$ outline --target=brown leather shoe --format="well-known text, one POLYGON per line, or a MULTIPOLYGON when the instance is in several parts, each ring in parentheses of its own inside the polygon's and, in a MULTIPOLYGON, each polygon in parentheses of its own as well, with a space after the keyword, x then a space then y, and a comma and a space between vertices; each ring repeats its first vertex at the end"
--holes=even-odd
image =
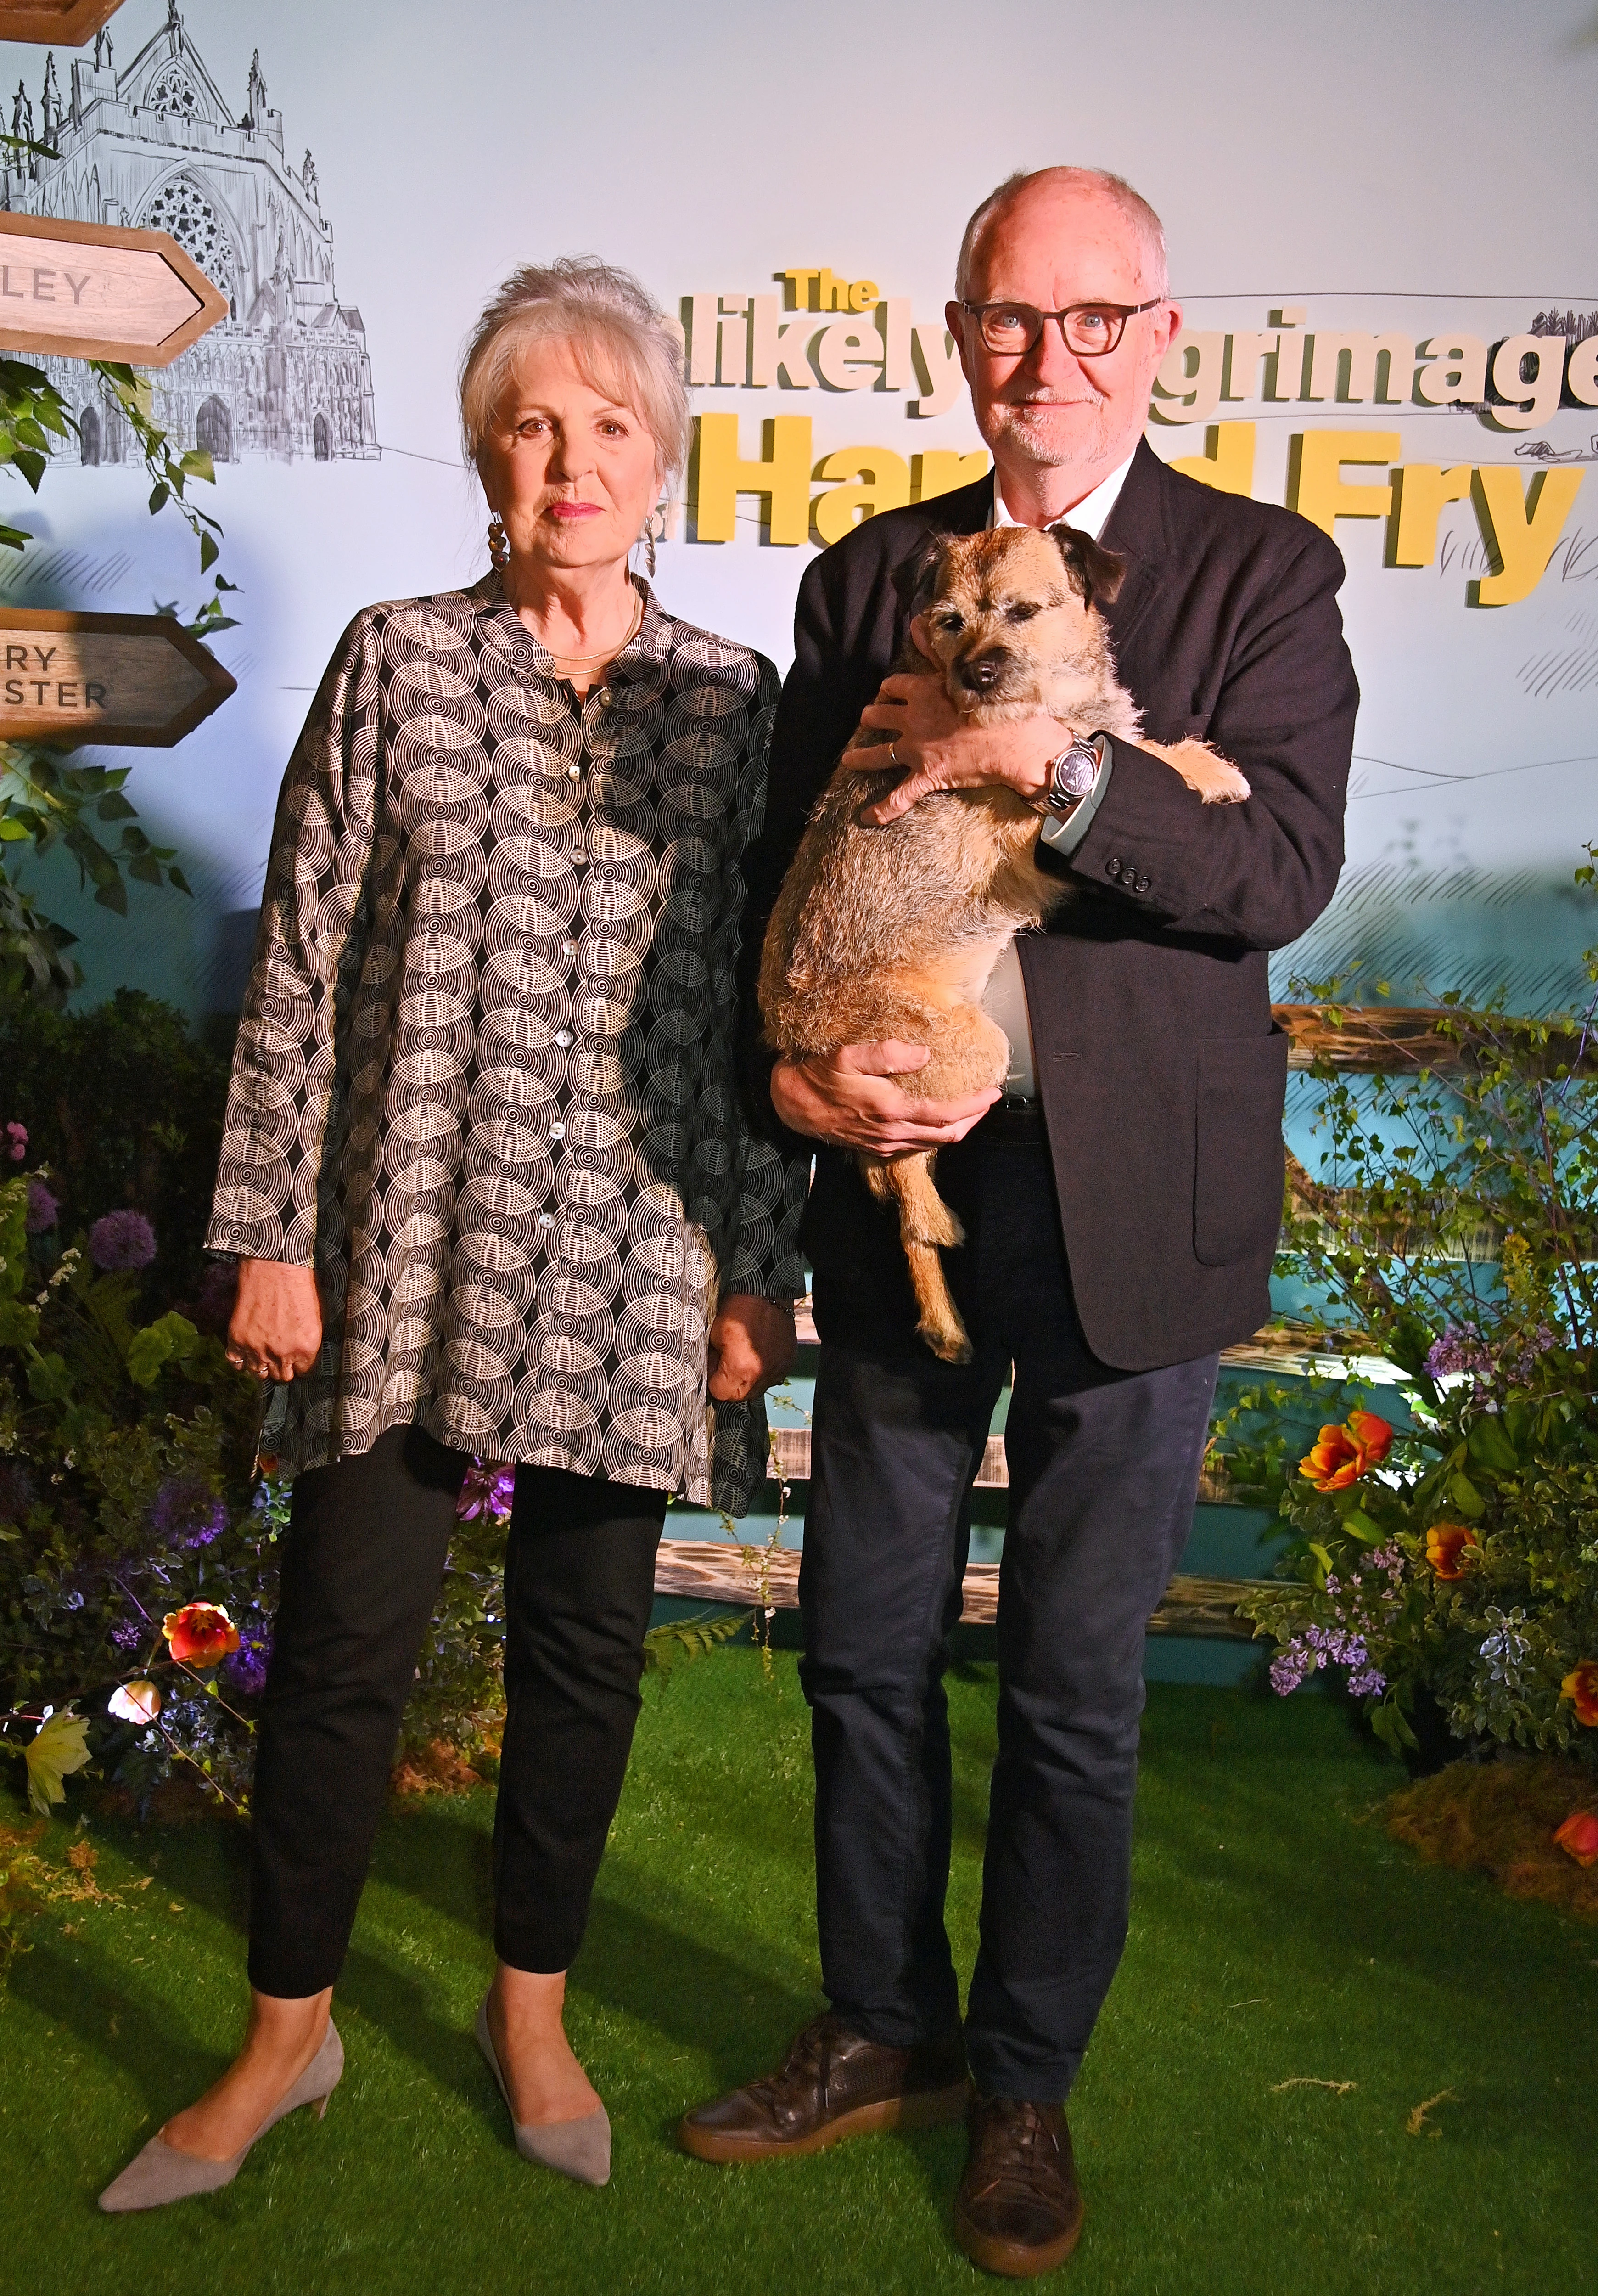
POLYGON ((1015 2278, 1037 2276, 1053 2270, 1069 2257, 1079 2239, 1084 2212, 1063 2108, 975 2094, 969 2111, 970 2152, 955 2205, 954 2229, 957 2243, 972 2262, 991 2273, 1015 2278))
POLYGON ((941 2042, 909 2048, 883 2047, 850 2032, 830 2013, 815 2020, 796 2037, 780 2070, 691 2111, 678 2125, 678 2141, 686 2152, 718 2164, 814 2152, 846 2137, 896 2128, 919 2128, 956 2121, 965 2112, 969 2094, 963 2038, 958 2029, 941 2042))

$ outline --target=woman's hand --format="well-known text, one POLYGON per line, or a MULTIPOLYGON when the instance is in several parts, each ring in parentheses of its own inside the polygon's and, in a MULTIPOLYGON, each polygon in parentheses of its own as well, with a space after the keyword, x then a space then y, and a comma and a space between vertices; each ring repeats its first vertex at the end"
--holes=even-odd
POLYGON ((725 1298, 709 1328, 709 1395, 716 1400, 742 1400, 786 1376, 792 1365, 797 1347, 792 1305, 774 1302, 757 1295, 738 1293, 725 1298))
POLYGON ((310 1369, 322 1343, 322 1320, 316 1280, 311 1268, 245 1258, 238 1262, 238 1290, 227 1336, 227 1360, 256 1377, 286 1382, 310 1369))
POLYGON ((962 1102, 938 1103, 908 1096, 892 1079, 923 1067, 930 1055, 927 1047, 885 1041, 843 1046, 830 1055, 779 1059, 771 1073, 770 1094, 774 1111, 790 1130, 886 1159, 947 1145, 962 1139, 1000 1095, 993 1087, 962 1102))
MULTIPOLYGON (((1072 742, 1072 731, 1051 717, 1039 716, 1015 723, 987 726, 971 725, 949 700, 941 677, 897 673, 884 679, 875 701, 862 712, 861 725, 889 734, 896 762, 908 769, 898 786, 861 816, 879 827, 901 816, 922 798, 935 791, 992 784, 1005 784, 1030 800, 1042 796, 1048 764, 1072 742)), ((917 617, 909 627, 917 649, 933 661, 923 618, 917 617)))

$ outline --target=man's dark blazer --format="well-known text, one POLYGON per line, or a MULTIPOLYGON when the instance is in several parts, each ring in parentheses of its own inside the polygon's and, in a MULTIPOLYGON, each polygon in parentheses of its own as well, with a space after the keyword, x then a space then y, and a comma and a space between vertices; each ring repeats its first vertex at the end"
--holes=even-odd
MULTIPOLYGON (((1119 740, 1109 787, 1083 842, 1061 869, 1074 890, 1045 931, 1020 939, 1038 1080, 1078 1314, 1091 1349, 1108 1365, 1133 1371, 1195 1358, 1249 1335, 1264 1321, 1282 1203, 1286 1038, 1272 1026, 1266 954, 1301 935, 1330 901, 1343 859, 1342 819, 1358 693, 1335 598, 1345 570, 1335 545, 1297 513, 1217 492, 1169 470, 1141 442, 1102 538, 1127 567, 1119 594, 1105 610, 1121 679, 1142 709, 1150 739, 1204 738, 1241 767, 1252 790, 1245 804, 1203 807, 1169 766, 1119 740)), ((927 503, 873 517, 811 563, 799 593, 795 663, 785 685, 774 737, 767 820, 747 859, 746 985, 757 964, 766 921, 815 799, 901 645, 907 610, 906 568, 928 534, 979 531, 990 518, 992 478, 927 503)), ((850 1336, 823 1306, 873 1282, 908 1300, 893 1221, 868 1195, 848 1154, 822 1150, 804 1229, 824 1338, 850 1336)), ((775 1124, 766 1099, 756 1121, 775 1124)))

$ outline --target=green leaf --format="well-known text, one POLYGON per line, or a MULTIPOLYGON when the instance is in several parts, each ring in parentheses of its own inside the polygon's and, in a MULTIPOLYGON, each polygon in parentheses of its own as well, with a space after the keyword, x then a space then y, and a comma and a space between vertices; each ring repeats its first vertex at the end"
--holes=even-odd
POLYGON ((209 451, 197 449, 187 452, 181 457, 178 467, 187 476, 215 483, 214 460, 209 451))
POLYGON ((1520 1464, 1504 1427, 1498 1416, 1484 1415, 1471 1428, 1467 1446, 1471 1457, 1478 1464, 1494 1472, 1507 1474, 1515 1472, 1520 1464))
POLYGON ((209 570, 219 555, 219 546, 214 536, 208 531, 201 535, 200 541, 200 563, 202 575, 209 570))
POLYGON ((30 1392, 41 1402, 66 1402, 71 1396, 73 1386, 72 1376, 62 1357, 58 1353, 34 1357, 29 1365, 28 1380, 30 1392))
POLYGON ((118 791, 113 791, 101 797, 96 807, 97 817, 104 821, 135 818, 135 809, 128 800, 118 791))
POLYGON ((135 1333, 127 1349, 127 1366, 129 1376, 138 1386, 151 1387, 168 1361, 185 1359, 193 1352, 201 1337, 195 1326, 185 1317, 173 1310, 135 1333))
POLYGON ((1474 1486, 1463 1472, 1455 1472, 1449 1480, 1448 1488, 1455 1502, 1467 1516, 1479 1518, 1485 1511, 1485 1502, 1474 1486))
POLYGON ((64 1709, 51 1716, 22 1751, 26 1766, 30 1805, 37 1815, 48 1816, 52 1808, 64 1801, 64 1777, 82 1769, 90 1759, 86 1742, 87 1720, 64 1709))
POLYGON ((159 513, 170 497, 171 488, 163 481, 159 483, 153 488, 149 502, 150 513, 153 516, 159 513))
POLYGON ((705 1655, 748 1625, 754 1613, 748 1611, 730 1618, 709 1615, 668 1624, 651 1629, 644 1636, 643 1647, 645 1670, 666 1676, 676 1663, 685 1662, 705 1655))
POLYGON ((12 459, 32 490, 37 493, 47 465, 47 455, 24 447, 17 448, 12 459))
POLYGON ((1416 1749, 1418 1742, 1408 1722, 1396 1703, 1391 1699, 1384 1701, 1373 1710, 1370 1718, 1373 1734, 1396 1754, 1401 1755, 1405 1749, 1416 1749))
POLYGON ((1366 1544, 1380 1544, 1385 1535, 1381 1528, 1362 1509, 1356 1507, 1342 1517, 1343 1528, 1355 1538, 1366 1544))

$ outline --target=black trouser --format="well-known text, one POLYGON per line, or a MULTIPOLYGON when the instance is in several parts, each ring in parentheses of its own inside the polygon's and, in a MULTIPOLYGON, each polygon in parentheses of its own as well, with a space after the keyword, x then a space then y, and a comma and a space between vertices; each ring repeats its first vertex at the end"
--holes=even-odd
POLYGON ((1006 1430, 1010 1509, 1000 1572, 998 1756, 992 1780, 978 1956, 964 2030, 976 2083, 991 2094, 1054 2103, 1067 2095, 1125 1943, 1145 1626, 1188 1537, 1218 1364, 1213 1357, 1140 1374, 1111 1370, 1089 1352, 1073 1304, 1051 1173, 1042 1142, 1010 1145, 973 1136, 944 1191, 965 1221, 967 1243, 944 1255, 976 1352, 965 1367, 941 1364, 921 1342, 846 1344, 860 1278, 857 1259, 830 1287, 818 1253, 815 1302, 823 1335, 800 1585, 807 1650, 800 1677, 813 1710, 819 1918, 824 1990, 845 2023, 867 2038, 899 2047, 945 2034, 959 2019, 959 1990, 943 1918, 951 1842, 950 1744, 942 1676, 970 1545, 970 1492, 1011 1359, 1015 1377, 1006 1430))
MULTIPOLYGON (((414 1428, 389 1430, 366 1454, 297 1477, 259 1733, 252 1817, 250 1982, 275 1997, 303 1998, 332 1985, 342 1964, 384 1802, 404 1710, 445 1568, 466 1459, 414 1428)), ((495 1838, 496 1952, 511 1965, 546 1972, 568 1968, 582 1938, 596 1873, 630 1753, 666 1494, 553 1470, 519 1468, 506 1556, 505 1727, 495 1838)))

